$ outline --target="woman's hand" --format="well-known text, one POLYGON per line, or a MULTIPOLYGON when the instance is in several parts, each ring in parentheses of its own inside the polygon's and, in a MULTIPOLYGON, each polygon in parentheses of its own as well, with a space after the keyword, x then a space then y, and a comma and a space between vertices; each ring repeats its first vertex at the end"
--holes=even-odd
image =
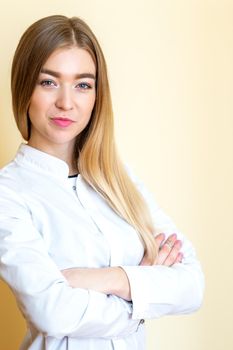
MULTIPOLYGON (((60 271, 68 282, 71 287, 76 288, 90 289, 106 294, 110 294, 118 296, 126 300, 131 300, 131 292, 128 278, 124 270, 120 267, 108 267, 104 268, 72 268, 60 271)), ((170 235, 164 243, 165 236, 162 232, 155 237, 156 242, 159 249, 157 258, 153 265, 158 265, 171 266, 176 263, 181 262, 183 256, 180 251, 182 244, 180 240, 177 240, 177 235, 175 234, 170 235)), ((145 255, 140 264, 142 266, 151 265, 151 264, 145 255)))
MULTIPOLYGON (((158 265, 171 266, 182 261, 183 255, 180 251, 180 250, 182 246, 182 242, 179 240, 177 240, 177 236, 175 233, 171 235, 167 238, 165 242, 164 243, 165 236, 162 232, 155 237, 155 238, 157 245, 159 248, 157 258, 153 264, 154 265, 158 265)), ((146 256, 144 256, 140 264, 142 266, 151 265, 146 256)))

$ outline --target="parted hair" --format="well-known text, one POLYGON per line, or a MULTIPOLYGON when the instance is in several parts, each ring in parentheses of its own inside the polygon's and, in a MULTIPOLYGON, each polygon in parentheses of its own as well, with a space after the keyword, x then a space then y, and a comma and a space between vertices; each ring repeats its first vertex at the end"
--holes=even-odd
POLYGON ((157 249, 153 234, 153 225, 149 210, 141 194, 132 181, 120 160, 117 154, 114 137, 113 112, 105 59, 101 48, 93 32, 83 20, 77 17, 70 18, 60 15, 55 15, 39 19, 29 27, 22 36, 16 49, 12 64, 11 79, 12 101, 13 111, 17 126, 24 140, 28 141, 30 137, 30 121, 28 113, 31 98, 40 72, 47 59, 57 49, 76 46, 85 50, 91 55, 96 67, 96 99, 90 120, 86 128, 77 137, 73 156, 77 164, 78 170, 87 183, 100 193, 117 214, 135 228, 144 246, 146 256, 152 263, 156 257, 157 249))

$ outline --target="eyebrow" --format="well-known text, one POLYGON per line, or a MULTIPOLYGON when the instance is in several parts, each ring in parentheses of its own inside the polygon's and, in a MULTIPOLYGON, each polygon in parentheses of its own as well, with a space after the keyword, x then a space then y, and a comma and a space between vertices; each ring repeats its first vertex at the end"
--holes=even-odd
MULTIPOLYGON (((60 73, 49 69, 43 68, 42 68, 40 72, 41 73, 47 74, 53 76, 60 79, 61 75, 60 73)), ((96 79, 95 75, 91 73, 80 73, 75 75, 75 79, 88 78, 90 78, 94 80, 96 79)))

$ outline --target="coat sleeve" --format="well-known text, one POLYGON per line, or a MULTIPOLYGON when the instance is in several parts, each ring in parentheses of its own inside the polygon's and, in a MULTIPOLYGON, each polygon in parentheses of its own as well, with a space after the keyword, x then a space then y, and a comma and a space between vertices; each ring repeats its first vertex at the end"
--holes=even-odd
POLYGON ((137 330, 140 321, 132 319, 132 304, 125 301, 115 296, 110 296, 90 290, 71 288, 49 255, 45 248, 44 242, 40 234, 33 225, 29 211, 25 204, 16 193, 0 185, 0 277, 9 285, 15 296, 18 304, 27 322, 46 335, 61 338, 65 336, 74 337, 92 337, 115 338, 127 336, 137 330))
POLYGON ((133 318, 146 318, 144 319, 158 318, 166 315, 191 313, 199 308, 202 303, 204 288, 204 278, 200 263, 197 259, 194 247, 191 243, 176 227, 172 221, 161 209, 156 203, 151 195, 143 184, 128 170, 133 181, 143 196, 150 210, 154 224, 156 234, 164 232, 166 236, 176 232, 178 237, 182 242, 182 251, 184 255, 182 263, 178 263, 168 267, 162 265, 146 266, 122 266, 126 273, 130 283, 133 306, 133 318))

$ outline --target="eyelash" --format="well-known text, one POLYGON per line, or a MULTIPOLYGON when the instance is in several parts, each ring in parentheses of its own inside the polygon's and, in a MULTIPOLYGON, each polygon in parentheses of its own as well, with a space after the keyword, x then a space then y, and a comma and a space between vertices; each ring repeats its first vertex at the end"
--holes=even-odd
POLYGON ((51 80, 47 80, 49 79, 40 81, 40 85, 43 86, 51 86, 56 84, 51 80))
MULTIPOLYGON (((56 83, 54 81, 47 79, 43 79, 45 80, 40 81, 40 85, 46 87, 56 86, 56 83)), ((85 82, 81 82, 76 85, 76 87, 78 87, 82 90, 87 90, 92 89, 92 86, 89 84, 85 82)))
POLYGON ((85 82, 82 82, 77 85, 78 86, 82 89, 85 90, 91 89, 93 87, 91 85, 85 82), (82 88, 81 86, 82 84, 82 88), (83 87, 84 86, 86 87, 83 87))

